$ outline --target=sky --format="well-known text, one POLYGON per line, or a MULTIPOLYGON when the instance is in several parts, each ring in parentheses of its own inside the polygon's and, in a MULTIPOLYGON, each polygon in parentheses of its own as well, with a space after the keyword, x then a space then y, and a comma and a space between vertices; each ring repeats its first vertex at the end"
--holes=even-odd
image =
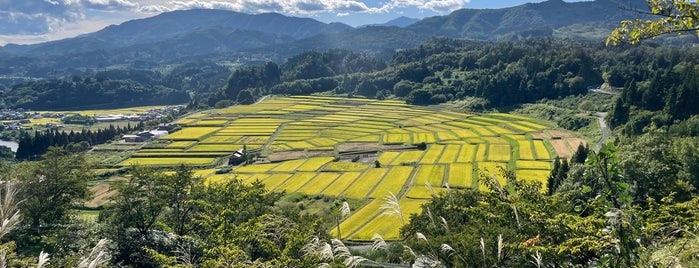
MULTIPOLYGON (((529 2, 539 2, 543 0, 0 0, 0 46, 10 43, 19 44, 31 44, 66 38, 96 31, 113 24, 119 24, 129 20, 153 16, 167 11, 202 8, 209 9, 223 9, 249 13, 277 12, 288 16, 309 17, 324 22, 340 22, 353 26, 383 23, 401 16, 416 18, 422 18, 431 16, 446 15, 455 10, 463 8, 481 9, 486 8, 499 8, 519 5, 529 2)), ((566 0, 568 2, 581 0, 566 0)))

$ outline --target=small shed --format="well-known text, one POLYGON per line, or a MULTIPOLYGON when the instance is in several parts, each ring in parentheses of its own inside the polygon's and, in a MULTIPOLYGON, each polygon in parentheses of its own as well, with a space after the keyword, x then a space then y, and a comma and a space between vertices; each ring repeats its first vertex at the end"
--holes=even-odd
POLYGON ((228 164, 231 165, 238 165, 245 161, 244 156, 244 149, 240 149, 232 154, 229 158, 229 160, 228 164))
POLYGON ((149 132, 154 135, 153 136, 152 138, 156 139, 161 138, 169 134, 169 132, 165 130, 153 130, 149 132))

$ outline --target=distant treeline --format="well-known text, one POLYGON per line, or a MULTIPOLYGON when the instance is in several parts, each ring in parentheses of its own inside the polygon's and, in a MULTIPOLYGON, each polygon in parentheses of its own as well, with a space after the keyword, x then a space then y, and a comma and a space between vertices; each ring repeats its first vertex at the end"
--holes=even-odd
POLYGON ((221 100, 225 104, 235 101, 242 104, 252 103, 256 98, 266 94, 278 94, 301 95, 331 90, 338 86, 337 77, 342 77, 351 74, 365 74, 385 69, 387 65, 380 60, 347 50, 339 49, 333 49, 324 52, 314 51, 308 51, 290 58, 282 65, 271 62, 264 65, 247 67, 234 70, 225 86, 208 98, 208 103, 211 107, 221 100))
POLYGON ((21 133, 15 158, 19 160, 25 160, 42 155, 52 146, 65 148, 67 152, 78 152, 87 150, 93 145, 104 143, 120 135, 144 128, 144 122, 139 122, 135 127, 130 124, 124 127, 110 125, 107 129, 98 129, 95 131, 84 129, 80 132, 71 131, 67 133, 64 131, 53 130, 37 131, 32 135, 24 131, 21 133))
POLYGON ((624 83, 621 95, 617 99, 609 115, 609 122, 616 127, 621 127, 623 133, 627 135, 638 135, 645 132, 647 128, 667 128, 671 134, 679 136, 699 136, 699 107, 698 103, 699 93, 699 50, 692 48, 685 49, 675 48, 658 48, 640 47, 623 54, 630 61, 620 62, 611 69, 609 76, 618 84, 624 83))
POLYGON ((324 52, 306 52, 290 59, 280 67, 273 63, 262 66, 253 66, 234 71, 225 87, 217 94, 212 95, 208 102, 211 106, 218 101, 225 100, 249 103, 251 99, 267 94, 308 94, 328 91, 339 94, 358 95, 374 98, 383 98, 391 96, 404 97, 408 103, 423 105, 441 103, 470 96, 488 100, 491 106, 504 106, 533 101, 545 98, 554 98, 586 92, 588 87, 598 86, 604 82, 601 66, 602 54, 612 54, 595 45, 539 39, 516 42, 490 43, 442 38, 434 38, 414 48, 396 52, 389 64, 385 65, 363 55, 342 50, 331 50, 324 52))
POLYGON ((140 105, 162 105, 187 103, 193 95, 219 89, 225 84, 226 79, 230 74, 230 69, 210 62, 193 62, 178 66, 166 72, 161 72, 145 70, 108 70, 81 77, 74 77, 66 79, 39 80, 26 82, 13 86, 2 94, 2 108, 25 108, 37 110, 66 110, 112 108, 128 107, 140 105))

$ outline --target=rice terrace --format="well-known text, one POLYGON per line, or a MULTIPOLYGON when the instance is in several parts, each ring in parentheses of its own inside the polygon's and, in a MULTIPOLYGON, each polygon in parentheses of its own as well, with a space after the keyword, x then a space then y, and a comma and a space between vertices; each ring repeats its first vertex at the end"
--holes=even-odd
MULTIPOLYGON (((124 167, 134 164, 153 166, 169 166, 183 164, 198 166, 195 175, 204 177, 208 183, 221 181, 235 177, 246 182, 261 181, 269 191, 299 192, 311 195, 337 196, 367 201, 365 205, 344 219, 340 225, 342 239, 357 241, 370 241, 375 233, 392 240, 399 239, 399 227, 408 222, 410 214, 420 212, 421 204, 428 202, 433 196, 455 189, 485 189, 478 181, 480 174, 499 174, 499 168, 508 168, 515 171, 518 178, 541 181, 544 187, 556 156, 567 157, 584 140, 562 131, 549 129, 545 122, 517 115, 494 113, 478 115, 453 112, 439 108, 414 106, 397 101, 314 96, 270 98, 258 104, 211 110, 189 116, 178 121, 183 129, 160 139, 161 148, 146 147, 116 166, 124 167), (244 148, 259 155, 252 164, 235 166, 229 174, 214 174, 217 166, 227 164, 232 153, 244 148), (386 197, 394 194, 402 212, 398 215, 383 213, 386 197)), ((332 236, 339 236, 334 228, 332 236)))

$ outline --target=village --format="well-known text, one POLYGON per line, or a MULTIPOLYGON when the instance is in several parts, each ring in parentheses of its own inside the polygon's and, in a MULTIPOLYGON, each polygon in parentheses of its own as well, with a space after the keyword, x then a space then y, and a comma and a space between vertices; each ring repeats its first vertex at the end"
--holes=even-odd
POLYGON ((73 119, 77 116, 85 119, 80 124, 89 124, 109 122, 123 121, 142 122, 155 120, 163 118, 169 115, 177 114, 186 108, 182 105, 177 105, 150 109, 140 113, 92 114, 88 114, 82 115, 75 112, 43 112, 27 110, 22 108, 14 109, 4 109, 0 110, 0 130, 19 130, 25 128, 29 128, 33 127, 32 122, 38 120, 49 118, 56 118, 58 122, 54 121, 50 122, 41 123, 40 126, 50 129, 59 129, 64 127, 57 122, 65 124, 77 124, 73 119))

